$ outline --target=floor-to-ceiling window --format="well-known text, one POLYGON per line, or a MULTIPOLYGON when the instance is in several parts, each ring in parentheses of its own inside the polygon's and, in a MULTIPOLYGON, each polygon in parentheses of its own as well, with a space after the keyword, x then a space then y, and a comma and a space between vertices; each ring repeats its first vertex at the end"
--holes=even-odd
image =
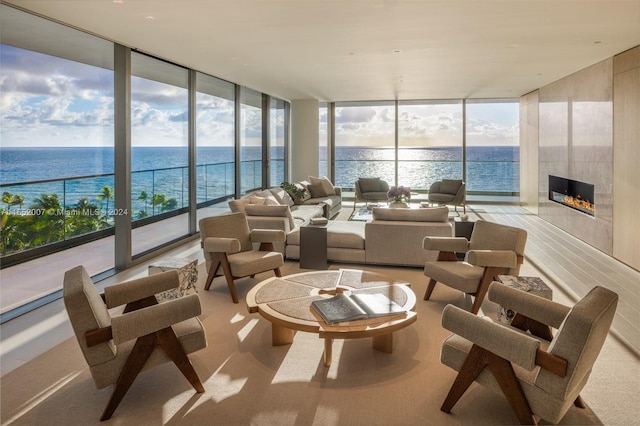
POLYGON ((519 193, 519 104, 516 98, 506 100, 466 100, 466 172, 467 192, 510 195, 519 193))
MULTIPOLYGON (((113 186, 113 44, 106 41, 2 5, 1 13, 0 78, 0 137, 2 144, 0 151, 1 234, 2 268, 71 245, 83 245, 88 252, 98 245, 106 252, 100 259, 88 259, 85 265, 90 274, 97 274, 114 266, 113 224, 109 219, 109 211, 103 200, 103 188, 113 186)), ((3 272, 0 305, 1 311, 24 300, 34 300, 61 286, 62 280, 56 275, 25 269, 17 272, 20 286, 8 286, 13 274, 3 272)))
POLYGON ((262 188, 262 94, 246 87, 241 87, 240 103, 241 113, 240 120, 240 192, 244 194, 252 190, 262 188))
POLYGON ((271 97, 270 102, 270 112, 269 116, 270 120, 269 151, 269 161, 270 167, 269 186, 278 186, 285 181, 285 137, 286 139, 285 101, 271 97))
POLYGON ((189 204, 188 175, 188 70, 133 51, 131 59, 131 202, 135 219, 156 218, 171 219, 171 226, 167 226, 164 232, 150 234, 144 230, 151 222, 136 226, 132 233, 132 252, 134 256, 179 238, 188 234, 189 226, 187 211, 189 204))
POLYGON ((359 177, 380 177, 391 185, 395 185, 395 163, 396 159, 395 140, 395 107, 393 101, 387 102, 344 102, 336 103, 335 118, 335 185, 345 188, 354 188, 355 182, 359 177))
POLYGON ((462 101, 400 101, 398 107, 398 180, 400 184, 416 190, 428 190, 431 184, 442 179, 462 179, 463 143, 462 118, 462 101))
POLYGON ((198 212, 197 219, 210 215, 208 211, 208 206, 217 201, 235 195, 235 85, 205 74, 197 73, 196 80, 196 174, 198 212))

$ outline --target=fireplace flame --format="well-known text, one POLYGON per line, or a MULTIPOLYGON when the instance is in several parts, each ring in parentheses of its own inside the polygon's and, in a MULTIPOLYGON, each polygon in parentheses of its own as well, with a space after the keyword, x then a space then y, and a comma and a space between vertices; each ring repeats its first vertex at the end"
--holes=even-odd
POLYGON ((583 200, 579 194, 574 197, 567 195, 563 196, 563 203, 576 208, 588 211, 595 214, 595 205, 588 200, 583 200))

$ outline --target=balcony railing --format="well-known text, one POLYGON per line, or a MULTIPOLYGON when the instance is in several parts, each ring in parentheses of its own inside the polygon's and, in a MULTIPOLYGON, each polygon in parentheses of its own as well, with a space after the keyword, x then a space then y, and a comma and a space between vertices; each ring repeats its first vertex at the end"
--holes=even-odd
MULTIPOLYGON (((57 179, 15 183, 0 185, 2 195, 1 222, 2 237, 0 243, 2 266, 8 266, 29 258, 25 253, 36 249, 40 255, 44 246, 50 246, 54 252, 56 244, 65 243, 66 247, 113 235, 114 217, 120 214, 131 214, 133 227, 153 222, 184 212, 189 206, 188 185, 188 167, 175 167, 131 172, 131 212, 119 211, 114 206, 114 174, 101 174, 62 179, 57 179)), ((197 207, 203 207, 235 194, 235 164, 231 162, 200 165, 196 167, 197 181, 197 207)), ((241 167, 243 184, 258 188, 261 184, 261 160, 243 161, 241 167)))

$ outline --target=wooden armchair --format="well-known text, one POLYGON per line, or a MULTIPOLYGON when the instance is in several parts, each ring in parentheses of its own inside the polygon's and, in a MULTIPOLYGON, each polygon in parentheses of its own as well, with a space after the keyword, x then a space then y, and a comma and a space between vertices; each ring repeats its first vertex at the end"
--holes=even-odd
POLYGON ((425 237, 423 241, 423 248, 427 250, 439 250, 438 260, 425 263, 424 274, 430 278, 423 300, 429 300, 437 281, 468 294, 476 296, 471 311, 476 314, 481 306, 485 295, 491 282, 500 274, 518 275, 520 266, 524 260, 524 251, 528 233, 522 229, 480 220, 475 223, 470 241, 463 237, 425 237), (465 253, 465 260, 459 262, 455 253, 465 253))
POLYGON ((615 313, 618 298, 617 294, 602 287, 595 287, 587 295, 571 308, 548 300, 541 297, 494 282, 490 287, 488 296, 490 300, 516 312, 511 325, 499 324, 477 316, 452 305, 448 305, 443 312, 442 321, 443 327, 455 333, 444 341, 441 352, 441 362, 459 372, 441 408, 443 412, 449 413, 474 381, 498 393, 504 394, 521 424, 536 424, 536 415, 556 425, 573 404, 580 408, 586 407, 580 396, 606 338, 615 313), (558 329, 554 337, 550 328, 558 329))
POLYGON ((204 290, 208 291, 221 266, 233 301, 238 304, 238 297, 235 285, 234 279, 248 276, 252 277, 256 274, 273 270, 276 276, 281 277, 280 267, 285 263, 282 254, 274 251, 273 243, 285 243, 285 234, 283 230, 260 229, 250 230, 245 216, 242 212, 204 218, 199 221, 202 246, 208 272, 204 290), (253 243, 259 243, 259 250, 253 250, 253 243))
POLYGON ((202 324, 197 317, 202 311, 197 293, 159 304, 154 295, 179 286, 178 272, 170 271, 108 287, 101 296, 83 266, 78 266, 65 273, 63 288, 64 303, 77 339, 88 365, 95 384, 98 389, 114 384, 114 389, 100 420, 110 419, 134 380, 141 371, 172 361, 179 369, 199 394, 205 390, 187 355, 208 346, 202 324), (108 309, 126 305, 122 315, 112 317, 108 309))

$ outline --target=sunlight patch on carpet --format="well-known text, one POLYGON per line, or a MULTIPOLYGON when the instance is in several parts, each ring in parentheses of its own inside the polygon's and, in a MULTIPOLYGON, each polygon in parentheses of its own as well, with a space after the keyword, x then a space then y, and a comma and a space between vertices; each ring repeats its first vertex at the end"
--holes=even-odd
POLYGON ((248 336, 258 323, 259 319, 255 318, 248 321, 247 324, 238 331, 237 335, 240 342, 244 341, 247 336, 248 336))

